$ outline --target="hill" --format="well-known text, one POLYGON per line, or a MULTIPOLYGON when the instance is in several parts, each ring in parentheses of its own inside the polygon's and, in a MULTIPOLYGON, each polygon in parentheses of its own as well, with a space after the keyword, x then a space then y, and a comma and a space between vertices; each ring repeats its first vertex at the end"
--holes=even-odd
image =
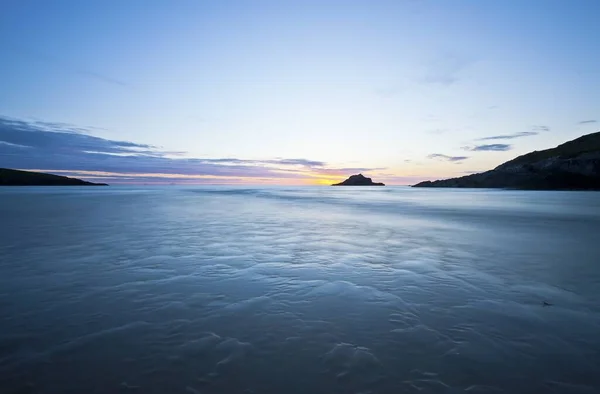
POLYGON ((334 184, 331 186, 385 186, 385 183, 379 183, 373 182, 371 178, 363 176, 361 173, 356 175, 352 175, 347 179, 340 183, 334 184))
POLYGON ((107 186, 107 184, 99 183, 93 183, 74 178, 67 177, 44 173, 34 172, 0 168, 0 186, 107 186))
POLYGON ((412 187, 447 187, 470 188, 500 188, 542 190, 600 190, 600 131, 583 136, 550 149, 531 152, 504 163, 492 170, 462 177, 443 180, 421 182, 412 187))

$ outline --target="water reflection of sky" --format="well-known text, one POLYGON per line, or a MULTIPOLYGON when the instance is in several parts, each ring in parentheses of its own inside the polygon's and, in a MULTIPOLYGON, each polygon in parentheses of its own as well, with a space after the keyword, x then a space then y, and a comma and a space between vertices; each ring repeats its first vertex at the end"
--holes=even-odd
POLYGON ((208 187, 120 188, 97 189, 33 188, 5 189, 0 192, 0 213, 5 231, 0 246, 0 322, 0 388, 2 392, 92 392, 204 392, 319 393, 348 392, 589 393, 600 387, 597 377, 600 321, 600 254, 595 229, 599 228, 598 203, 597 193, 575 193, 407 189, 273 188, 208 187))

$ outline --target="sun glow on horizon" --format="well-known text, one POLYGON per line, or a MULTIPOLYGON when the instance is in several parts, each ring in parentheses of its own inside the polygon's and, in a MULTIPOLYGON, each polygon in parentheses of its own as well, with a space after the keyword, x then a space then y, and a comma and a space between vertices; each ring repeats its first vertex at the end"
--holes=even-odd
POLYGON ((341 176, 340 178, 335 179, 331 178, 318 178, 314 183, 314 184, 321 185, 330 185, 332 184, 341 182, 343 180, 341 176))
MULTIPOLYGON (((145 184, 166 185, 259 185, 304 186, 328 186, 342 181, 352 175, 358 173, 357 171, 348 171, 341 173, 340 169, 323 168, 297 169, 292 172, 282 168, 273 168, 274 172, 269 175, 257 175, 253 176, 237 175, 187 174, 159 172, 129 172, 78 170, 54 169, 42 169, 22 168, 20 170, 47 173, 82 179, 93 182, 100 182, 118 185, 141 185, 145 184)), ((408 171, 400 168, 390 168, 385 171, 375 171, 363 172, 365 176, 372 178, 376 182, 382 182, 388 185, 411 185, 422 181, 439 179, 444 176, 432 176, 426 172, 408 171)), ((455 175, 448 171, 448 177, 455 175)))

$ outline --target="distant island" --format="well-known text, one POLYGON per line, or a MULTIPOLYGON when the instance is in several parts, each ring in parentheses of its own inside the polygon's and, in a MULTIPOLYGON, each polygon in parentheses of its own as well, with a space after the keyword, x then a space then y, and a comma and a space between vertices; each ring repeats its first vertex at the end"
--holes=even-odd
POLYGON ((373 182, 371 178, 363 176, 361 173, 356 175, 352 175, 347 179, 340 183, 330 185, 333 186, 385 186, 385 183, 377 183, 373 182))
POLYGON ((520 156, 489 171, 451 179, 431 181, 425 181, 412 186, 415 187, 483 188, 500 188, 532 190, 600 190, 600 132, 595 132, 565 143, 554 148, 540 151, 536 151, 520 156))
POLYGON ((44 173, 34 172, 0 168, 0 186, 108 186, 107 184, 101 183, 93 183, 74 178, 67 177, 44 173))

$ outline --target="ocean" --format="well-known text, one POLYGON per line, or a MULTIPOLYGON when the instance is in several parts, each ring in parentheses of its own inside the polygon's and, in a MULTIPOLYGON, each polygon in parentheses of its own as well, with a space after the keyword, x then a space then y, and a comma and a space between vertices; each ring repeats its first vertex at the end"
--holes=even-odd
POLYGON ((576 192, 378 188, 196 186, 176 187, 29 187, 0 189, 0 393, 263 393, 267 394, 318 393, 600 393, 600 192, 576 192))

